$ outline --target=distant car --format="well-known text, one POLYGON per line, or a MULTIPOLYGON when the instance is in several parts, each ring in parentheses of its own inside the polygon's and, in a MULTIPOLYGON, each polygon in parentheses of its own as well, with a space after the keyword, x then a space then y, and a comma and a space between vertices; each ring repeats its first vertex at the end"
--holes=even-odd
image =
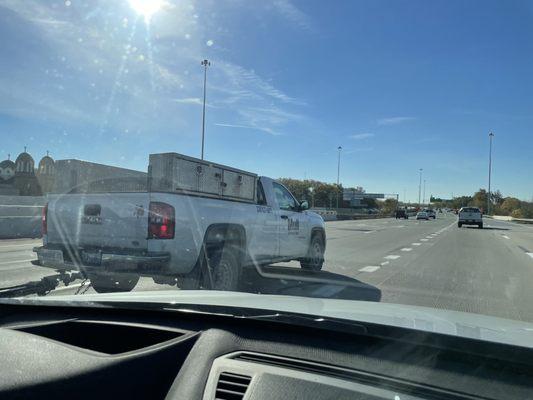
POLYGON ((458 227, 460 228, 464 225, 477 225, 481 230, 483 227, 482 213, 479 208, 475 207, 464 207, 459 210, 458 217, 458 227))
POLYGON ((429 220, 429 218, 428 213, 424 211, 421 211, 417 213, 416 218, 418 220, 429 220))
POLYGON ((430 218, 436 219, 436 212, 432 209, 425 209, 427 210, 423 210, 427 213, 429 219, 430 218))
POLYGON ((396 219, 402 219, 400 218, 407 219, 408 219, 408 215, 405 209, 398 209, 396 212, 396 216, 395 214, 396 219))

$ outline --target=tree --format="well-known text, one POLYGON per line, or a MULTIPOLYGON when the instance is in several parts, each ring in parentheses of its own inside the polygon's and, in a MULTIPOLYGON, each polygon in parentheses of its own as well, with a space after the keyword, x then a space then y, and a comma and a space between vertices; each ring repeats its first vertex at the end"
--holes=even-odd
POLYGON ((521 205, 521 201, 517 199, 512 197, 506 197, 500 207, 502 212, 506 215, 511 215, 513 211, 519 209, 521 205))
POLYGON ((488 197, 487 192, 485 189, 479 189, 479 191, 475 193, 469 205, 482 209, 486 209, 488 197))
POLYGON ((382 208, 381 210, 383 214, 392 214, 397 208, 397 203, 396 199, 394 199, 388 198, 390 199, 386 199, 382 204, 382 208))

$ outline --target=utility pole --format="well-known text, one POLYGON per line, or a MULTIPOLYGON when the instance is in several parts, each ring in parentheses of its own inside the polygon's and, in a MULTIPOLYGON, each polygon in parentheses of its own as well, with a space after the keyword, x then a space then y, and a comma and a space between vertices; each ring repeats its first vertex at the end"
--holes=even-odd
POLYGON ((204 152, 205 130, 205 121, 206 99, 206 83, 207 71, 207 67, 210 66, 210 62, 206 59, 204 59, 201 63, 202 66, 204 66, 204 78, 203 99, 203 106, 202 127, 202 132, 201 153, 201 158, 203 161, 204 157, 204 152))
POLYGON ((487 204, 487 215, 490 215, 491 192, 491 181, 492 161, 492 142, 494 135, 491 131, 489 134, 489 166, 488 183, 487 204))
POLYGON ((418 204, 420 208, 421 202, 421 193, 422 177, 422 173, 423 169, 421 167, 419 170, 419 187, 418 200, 418 204))
POLYGON ((338 148, 338 160, 337 187, 337 193, 336 204, 336 208, 339 208, 339 193, 340 175, 340 164, 341 152, 342 148, 340 145, 338 148))

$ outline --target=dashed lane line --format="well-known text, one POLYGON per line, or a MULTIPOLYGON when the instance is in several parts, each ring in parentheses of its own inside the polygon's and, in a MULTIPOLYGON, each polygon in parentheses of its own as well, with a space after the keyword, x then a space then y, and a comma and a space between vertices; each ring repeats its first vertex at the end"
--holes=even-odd
POLYGON ((367 266, 358 270, 361 272, 374 272, 381 268, 378 266, 367 266))
POLYGON ((429 240, 427 239, 420 239, 421 241, 426 242, 429 240))
POLYGON ((533 258, 533 253, 529 252, 525 253, 530 257, 533 258))
POLYGON ((391 260, 395 260, 401 257, 402 256, 396 255, 390 255, 386 256, 383 258, 391 260))
POLYGON ((511 238, 506 235, 502 235, 503 238, 508 240, 511 238))
POLYGON ((412 251, 412 248, 403 248, 399 251, 408 252, 412 251))
POLYGON ((381 262, 380 265, 383 266, 387 265, 391 262, 387 261, 384 261, 386 262, 381 262))
POLYGON ((421 243, 416 242, 411 244, 414 246, 421 246, 421 243))

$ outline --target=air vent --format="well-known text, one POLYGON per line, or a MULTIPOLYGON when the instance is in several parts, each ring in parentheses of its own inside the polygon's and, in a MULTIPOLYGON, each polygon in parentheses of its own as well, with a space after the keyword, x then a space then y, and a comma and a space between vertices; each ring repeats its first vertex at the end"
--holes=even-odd
POLYGON ((216 400, 242 400, 251 381, 251 377, 227 372, 224 372, 220 374, 216 390, 216 400))

